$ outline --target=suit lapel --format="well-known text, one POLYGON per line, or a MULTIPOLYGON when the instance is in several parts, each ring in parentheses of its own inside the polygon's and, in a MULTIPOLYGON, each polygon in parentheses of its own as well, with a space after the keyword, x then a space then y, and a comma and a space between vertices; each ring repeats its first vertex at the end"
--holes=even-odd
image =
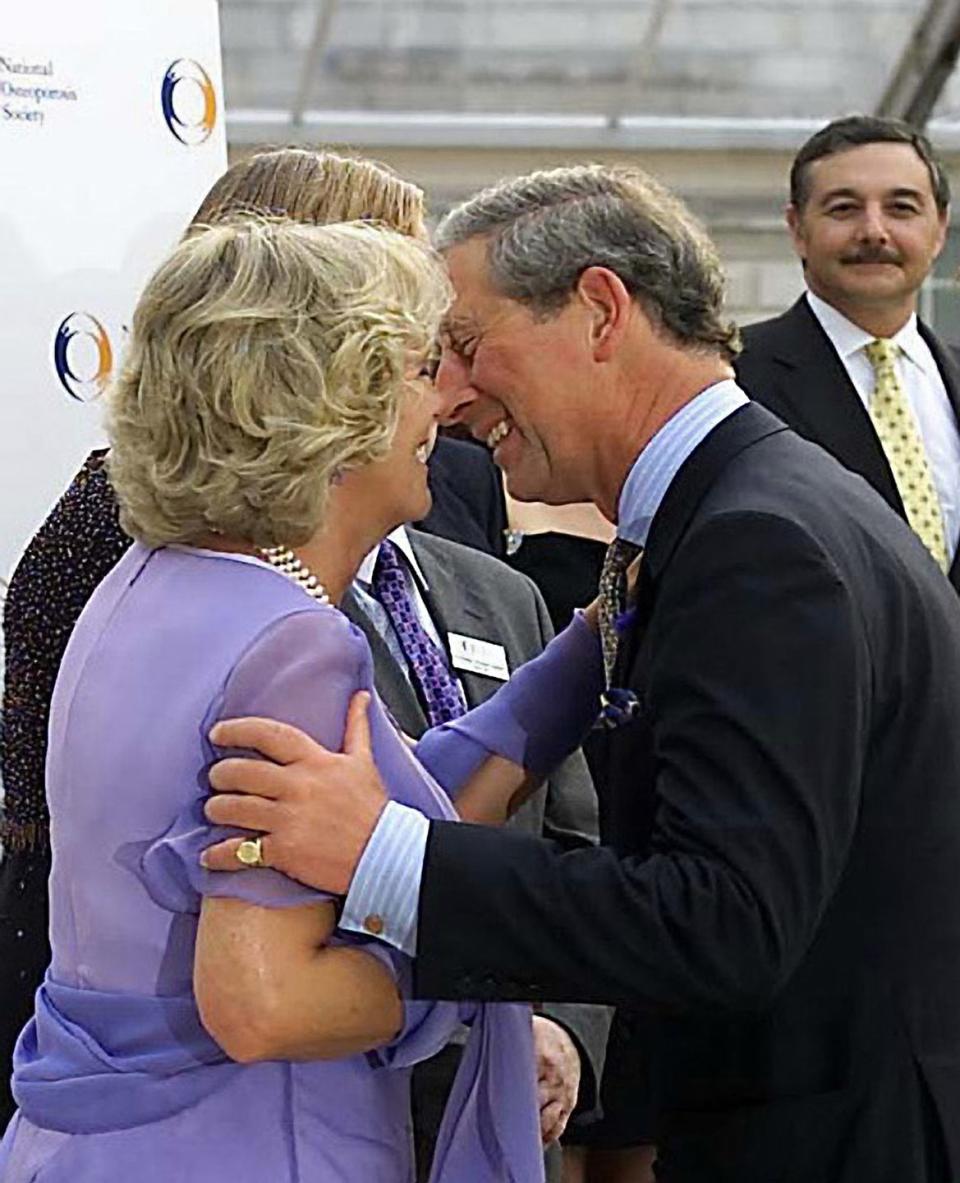
POLYGON ((777 337, 772 343, 772 356, 782 372, 781 395, 789 411, 789 419, 799 432, 826 448, 847 468, 862 474, 900 515, 904 517, 904 508, 889 465, 866 409, 851 381, 839 356, 803 296, 781 319, 777 337))
POLYGON ((386 644, 349 588, 338 607, 366 636, 373 656, 375 685, 379 695, 403 731, 417 738, 428 728, 428 722, 413 687, 398 666, 386 644))
MULTIPOLYGON (((952 348, 943 345, 929 328, 922 322, 918 320, 918 330, 929 347, 940 372, 949 401, 953 410, 956 423, 960 425, 960 365, 952 348)), ((955 553, 948 577, 953 586, 960 592, 960 547, 955 553)))
POLYGON ((960 423, 960 366, 956 355, 952 349, 942 344, 931 330, 923 322, 918 320, 918 331, 930 349, 941 375, 956 420, 960 423))

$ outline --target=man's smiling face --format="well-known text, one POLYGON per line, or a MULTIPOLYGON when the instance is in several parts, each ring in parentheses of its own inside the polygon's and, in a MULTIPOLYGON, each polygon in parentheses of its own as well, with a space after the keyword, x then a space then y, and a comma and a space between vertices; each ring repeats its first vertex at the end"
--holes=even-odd
POLYGON ((466 424, 473 436, 491 446, 496 463, 503 469, 510 494, 519 499, 560 503, 583 500, 587 495, 577 469, 581 466, 591 410, 589 382, 590 328, 587 309, 573 297, 559 313, 545 318, 536 316, 529 308, 498 293, 491 284, 487 259, 488 239, 476 237, 452 247, 445 255, 456 296, 445 322, 437 384, 444 422, 466 424))
POLYGON ((809 166, 809 195, 801 208, 789 207, 788 223, 811 290, 853 320, 865 309, 901 306, 908 316, 918 291, 944 245, 948 214, 937 209, 929 170, 911 144, 880 142, 865 144, 813 161, 809 166))

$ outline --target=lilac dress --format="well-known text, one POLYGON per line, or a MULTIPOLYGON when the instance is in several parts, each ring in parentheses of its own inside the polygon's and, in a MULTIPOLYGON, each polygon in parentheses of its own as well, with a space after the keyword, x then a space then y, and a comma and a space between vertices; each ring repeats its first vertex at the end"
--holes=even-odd
MULTIPOLYGON (((372 659, 365 638, 338 611, 312 601, 288 579, 257 560, 181 548, 150 549, 136 544, 101 585, 77 624, 64 659, 53 698, 47 780, 52 826, 51 931, 53 959, 15 1056, 14 1093, 20 1107, 0 1147, 1 1183, 210 1183, 406 1183, 413 1179, 408 1096, 410 1066, 440 1049, 462 1018, 472 1024, 466 1052, 440 1135, 433 1178, 444 1183, 529 1183, 542 1177, 529 1009, 521 1006, 405 1002, 405 1028, 393 1044, 377 1053, 326 1062, 236 1064, 206 1035, 191 993, 194 945, 202 896, 234 897, 277 909, 326 898, 269 869, 213 874, 199 867, 198 852, 224 834, 203 818, 207 766, 217 757, 206 736, 216 719, 247 714, 274 716, 298 725, 328 747, 340 748, 349 698, 360 688, 373 689, 372 659)), ((391 796, 436 818, 453 815, 447 791, 471 764, 470 739, 454 731, 431 735, 424 757, 436 779, 402 742, 374 693, 370 714, 373 754, 391 796)), ((410 966, 402 955, 378 949, 404 983, 410 966)))

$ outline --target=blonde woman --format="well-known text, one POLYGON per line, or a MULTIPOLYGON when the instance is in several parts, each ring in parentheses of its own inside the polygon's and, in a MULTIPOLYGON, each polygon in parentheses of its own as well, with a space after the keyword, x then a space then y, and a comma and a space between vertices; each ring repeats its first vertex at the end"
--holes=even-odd
POLYGON ((404 957, 334 939, 334 903, 263 866, 255 837, 239 846, 242 876, 204 871, 198 856, 218 836, 203 818, 211 726, 224 715, 268 714, 298 726, 331 748, 352 735, 368 700, 373 755, 392 796, 434 817, 452 817, 451 795, 477 820, 498 820, 528 782, 566 754, 592 715, 601 672, 595 633, 581 619, 487 704, 421 742, 415 759, 372 693, 372 661, 365 639, 333 606, 374 543, 428 505, 425 462, 436 431, 429 354, 449 294, 443 272, 424 246, 409 238, 358 224, 315 228, 247 219, 196 233, 174 251, 148 284, 135 315, 128 357, 110 398, 111 470, 126 530, 138 540, 96 591, 72 634, 53 696, 48 782, 54 857, 51 890, 52 963, 16 1056, 14 1091, 20 1106, 0 1149, 2 1183, 160 1183, 228 1179, 233 1183, 407 1183, 413 1177, 408 1128, 408 1065, 438 1050, 461 1018, 473 1026, 438 1142, 432 1178, 445 1183, 527 1183, 543 1177, 529 1013, 526 1007, 403 1003, 404 957), (557 676, 582 683, 582 702, 547 723, 541 706, 557 676))
MULTIPOLYGON (((5 792, 0 838, 4 852, 0 870, 0 972, 0 1131, 15 1108, 7 1085, 15 1039, 32 1013, 34 994, 49 963, 47 886, 50 868, 49 831, 45 779, 50 698, 67 642, 86 601, 132 543, 119 525, 117 501, 106 468, 104 451, 92 452, 24 552, 10 582, 4 610, 4 726, 0 731, 0 766, 5 792)), ((425 237, 423 191, 379 163, 326 151, 284 148, 259 152, 236 161, 215 183, 194 215, 193 224, 211 224, 244 211, 284 217, 307 225, 365 219, 383 223, 405 235, 425 237)), ((445 456, 442 449, 430 458, 436 510, 448 520, 466 520, 460 498, 453 495, 446 474, 461 458, 445 456), (438 460, 443 478, 437 486, 438 460)))

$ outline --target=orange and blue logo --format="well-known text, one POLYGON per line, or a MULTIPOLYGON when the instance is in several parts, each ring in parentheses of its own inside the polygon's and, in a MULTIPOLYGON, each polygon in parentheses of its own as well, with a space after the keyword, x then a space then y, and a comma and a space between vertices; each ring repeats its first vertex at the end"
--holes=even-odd
POLYGON ((88 402, 100 397, 107 385, 113 368, 113 351, 109 337, 104 327, 96 318, 85 312, 73 312, 62 321, 55 334, 53 351, 55 368, 61 383, 68 394, 77 401, 88 402))
POLYGON ((207 72, 194 59, 180 58, 171 63, 164 76, 161 91, 161 101, 163 116, 170 131, 182 143, 191 147, 207 140, 216 126, 217 116, 217 99, 215 89, 207 72))

